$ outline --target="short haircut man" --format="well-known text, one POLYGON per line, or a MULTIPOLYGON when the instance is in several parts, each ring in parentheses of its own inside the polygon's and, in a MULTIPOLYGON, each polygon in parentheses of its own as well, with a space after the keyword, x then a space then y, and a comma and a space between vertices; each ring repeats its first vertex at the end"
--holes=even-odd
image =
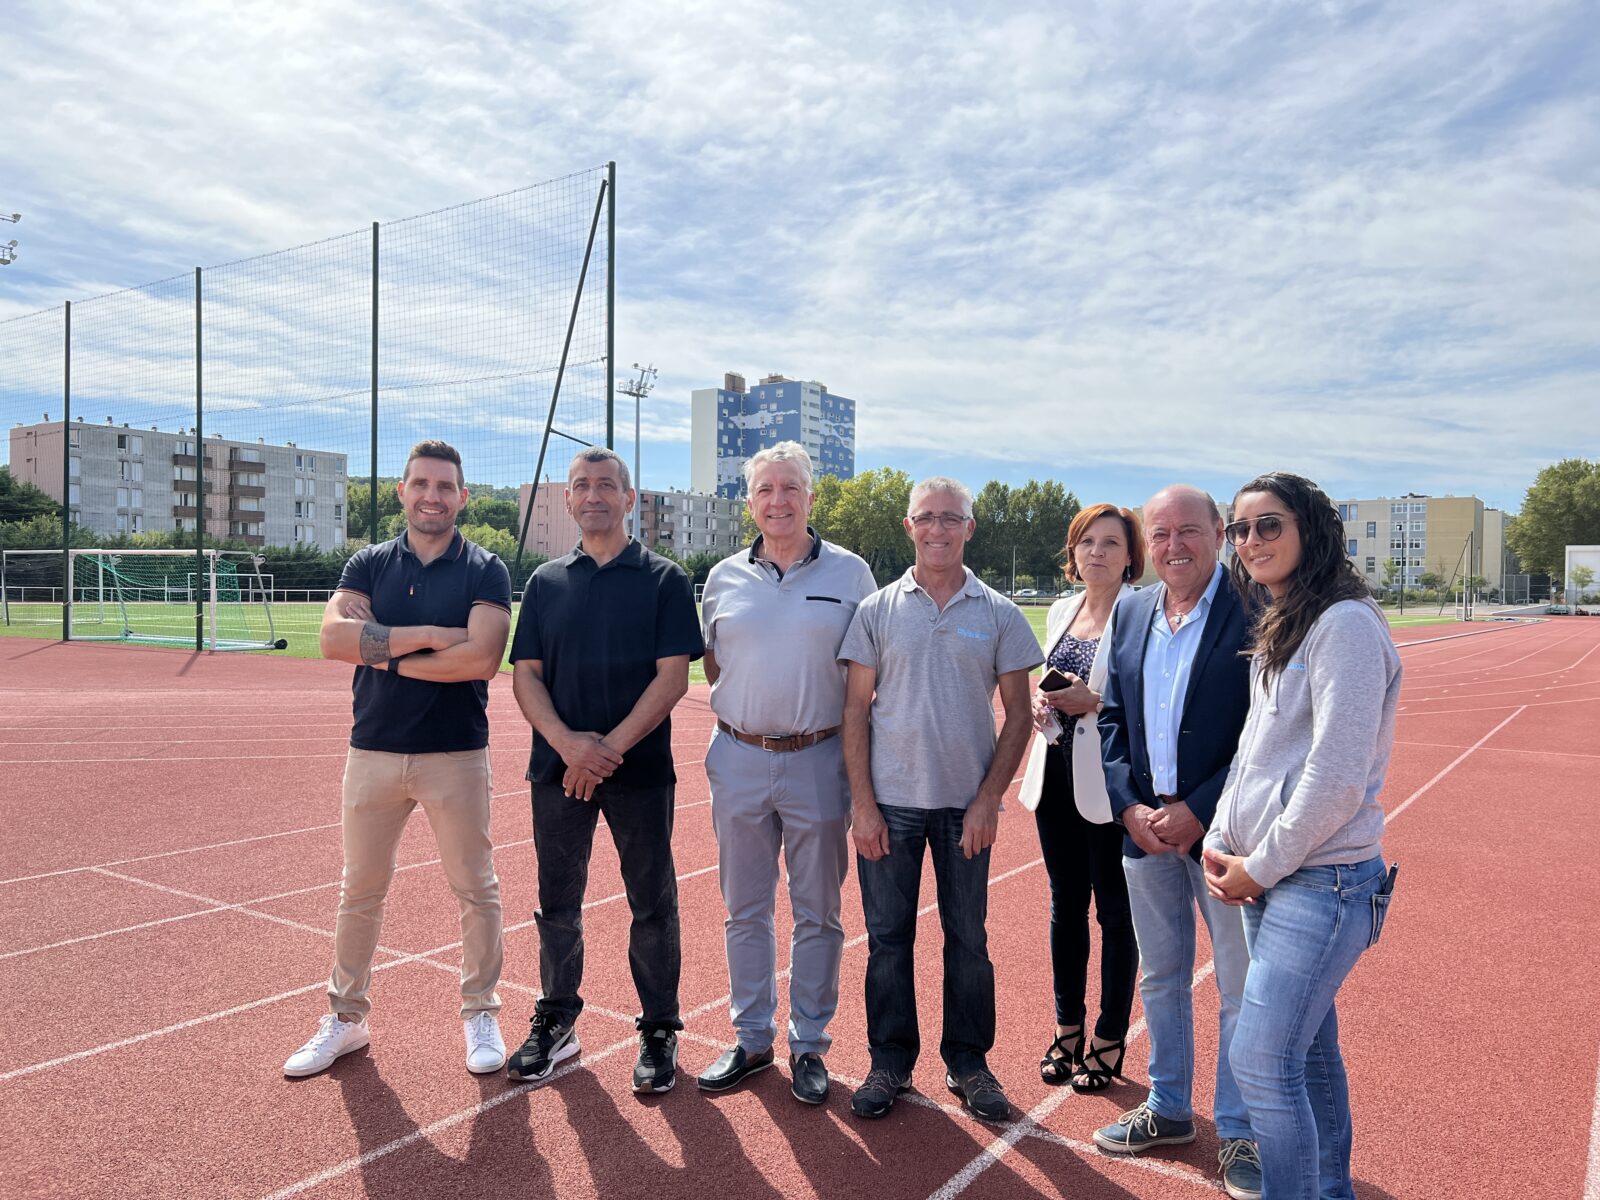
POLYGON ((1125 599, 1118 608, 1099 723, 1107 787, 1114 818, 1125 827, 1124 866, 1141 961, 1140 990, 1150 1038, 1150 1092, 1145 1102, 1093 1136, 1102 1149, 1125 1153, 1193 1141, 1193 976, 1196 907, 1209 927, 1221 1005, 1214 1116, 1228 1187, 1256 1161, 1248 1116, 1229 1064, 1228 1054, 1249 962, 1239 911, 1209 897, 1200 863, 1201 840, 1215 812, 1248 710, 1247 608, 1218 561, 1223 523, 1212 497, 1197 488, 1176 484, 1155 494, 1144 508, 1146 548, 1161 583, 1125 599))
POLYGON ((320 638, 323 656, 354 664, 354 722, 343 782, 344 868, 329 991, 330 1009, 313 1037, 284 1064, 285 1075, 305 1076, 327 1069, 339 1056, 367 1045, 370 977, 399 840, 412 810, 420 804, 433 828, 444 872, 458 900, 462 935, 461 1010, 470 1071, 498 1071, 506 1056, 498 1025, 502 913, 490 835, 491 796, 486 707, 489 681, 499 673, 510 623, 510 580, 498 557, 465 539, 453 527, 467 499, 458 451, 441 440, 425 440, 412 448, 397 488, 407 526, 395 539, 361 548, 347 561, 338 587, 324 610, 320 638))
POLYGON ((508 1073, 517 1080, 541 1081, 579 1048, 574 1025, 582 1008, 582 907, 596 822, 602 812, 617 849, 632 917, 628 956, 640 1002, 640 1049, 632 1080, 636 1092, 663 1092, 675 1084, 681 959, 675 870, 671 848, 675 782, 669 713, 687 689, 689 662, 704 652, 689 579, 680 567, 629 538, 625 521, 636 500, 624 462, 609 448, 591 447, 579 452, 569 465, 566 505, 582 536, 573 552, 539 566, 528 581, 512 647, 514 695, 535 733, 529 770, 538 879, 541 990, 528 1039, 510 1058, 508 1073))
POLYGON ((805 1103, 822 1104, 830 1086, 824 1059, 832 1043, 827 1028, 837 1008, 839 967, 844 944, 840 892, 849 864, 850 803, 839 736, 845 692, 845 669, 838 661, 838 650, 859 603, 877 587, 862 558, 822 538, 806 522, 813 502, 811 460, 800 444, 783 441, 746 460, 747 508, 760 533, 746 553, 729 556, 711 569, 702 598, 706 672, 718 728, 705 756, 722 891, 728 914, 725 933, 735 1045, 698 1079, 701 1090, 723 1092, 773 1063, 778 987, 773 907, 782 853, 794 921, 790 961, 788 1038, 793 1096, 805 1103))
POLYGON ((995 1032, 994 978, 986 943, 988 865, 1002 796, 1009 787, 1032 729, 1028 674, 1044 657, 1023 613, 964 567, 964 547, 974 531, 971 493, 956 480, 936 476, 913 487, 904 526, 915 547, 915 563, 904 576, 861 602, 839 654, 848 667, 844 730, 858 868, 869 941, 865 1000, 872 1069, 852 1099, 852 1112, 865 1119, 885 1116, 909 1083, 920 1048, 913 951, 923 853, 931 850, 944 936, 944 1019, 940 1047, 948 1084, 982 1120, 1004 1120, 1010 1105, 986 1062, 995 1032), (1004 728, 996 738, 992 702, 998 686, 1005 711, 1004 728))

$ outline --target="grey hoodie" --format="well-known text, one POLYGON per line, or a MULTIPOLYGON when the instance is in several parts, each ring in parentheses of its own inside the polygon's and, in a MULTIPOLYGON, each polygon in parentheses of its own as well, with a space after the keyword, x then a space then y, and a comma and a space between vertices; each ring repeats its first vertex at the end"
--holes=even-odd
POLYGON ((1259 660, 1252 664, 1249 714, 1206 843, 1208 848, 1244 856, 1246 870, 1257 883, 1270 888, 1303 866, 1359 863, 1380 855, 1385 813, 1377 802, 1391 753, 1402 670, 1385 618, 1370 599, 1336 602, 1319 617, 1281 675, 1262 692, 1259 660))

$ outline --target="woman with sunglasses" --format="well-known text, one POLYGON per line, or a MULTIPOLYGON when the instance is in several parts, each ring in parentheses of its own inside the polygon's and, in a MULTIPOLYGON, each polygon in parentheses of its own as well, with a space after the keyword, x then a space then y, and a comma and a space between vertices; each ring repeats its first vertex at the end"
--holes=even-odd
POLYGON ((1041 1079, 1052 1086, 1068 1083, 1078 1092, 1101 1092, 1120 1075, 1138 968, 1138 953, 1122 859, 1122 827, 1114 824, 1103 772, 1097 716, 1108 663, 1113 608, 1144 570, 1144 544, 1137 515, 1105 502, 1081 509, 1070 524, 1064 553, 1067 579, 1084 584, 1083 592, 1057 600, 1048 613, 1046 675, 1035 698, 1036 735, 1020 792, 1020 803, 1035 814, 1051 892, 1050 947, 1057 1033, 1040 1063, 1041 1079), (1101 934, 1100 1011, 1085 1054, 1087 970, 1090 953, 1089 908, 1092 893, 1101 934))
POLYGON ((1335 994, 1363 951, 1378 940, 1394 879, 1382 858, 1383 811, 1378 802, 1392 747, 1402 669, 1386 621, 1346 553, 1342 525, 1333 502, 1309 479, 1282 472, 1260 476, 1239 490, 1226 536, 1234 551, 1235 580, 1265 601, 1252 641, 1251 709, 1203 852, 1208 886, 1215 898, 1242 907, 1251 960, 1230 1059, 1259 1146, 1265 1200, 1354 1197, 1350 1166, 1352 1131, 1347 1081, 1338 1043, 1335 994))

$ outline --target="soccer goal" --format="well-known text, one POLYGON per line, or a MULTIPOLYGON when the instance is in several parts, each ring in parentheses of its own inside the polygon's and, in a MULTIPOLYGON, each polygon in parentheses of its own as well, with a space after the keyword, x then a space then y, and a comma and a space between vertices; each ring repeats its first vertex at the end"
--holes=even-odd
POLYGON ((287 643, 277 637, 273 624, 269 584, 263 584, 260 557, 246 556, 242 563, 217 550, 204 550, 199 571, 194 551, 76 549, 69 551, 71 584, 67 602, 67 638, 71 640, 195 646, 196 620, 200 619, 201 646, 212 651, 283 649, 287 643))
POLYGON ((64 554, 63 550, 0 549, 0 619, 8 626, 61 626, 64 585, 64 554))

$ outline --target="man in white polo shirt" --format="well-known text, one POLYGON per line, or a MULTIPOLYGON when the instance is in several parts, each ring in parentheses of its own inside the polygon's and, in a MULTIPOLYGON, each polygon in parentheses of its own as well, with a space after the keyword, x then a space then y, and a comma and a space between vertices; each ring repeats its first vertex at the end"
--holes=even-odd
POLYGON ((850 802, 839 734, 846 674, 836 655, 859 602, 875 590, 873 575, 862 558, 820 538, 806 523, 813 501, 811 460, 799 443, 781 442, 756 454, 745 465, 749 511, 760 533, 747 553, 732 555, 712 568, 703 593, 704 664, 718 725, 706 757, 722 891, 728 913, 725 932, 735 1044, 698 1078, 701 1090, 722 1093, 774 1062, 777 995, 774 901, 780 848, 786 861, 793 916, 788 1033, 793 1095, 805 1103, 822 1104, 829 1090, 824 1058, 832 1042, 826 1028, 837 1007, 839 969, 844 939, 840 916, 840 891, 849 863, 850 802))
POLYGON ((869 938, 865 999, 872 1070, 852 1099, 852 1112, 865 1119, 885 1116, 909 1083, 920 1047, 913 952, 924 850, 931 852, 944 939, 942 1056, 948 1086, 980 1120, 1005 1120, 1010 1104, 986 1062, 995 1036, 994 976, 986 941, 988 869, 1001 800, 1015 775, 1032 730, 1028 673, 1044 660, 1039 644, 1022 612, 964 567, 964 546, 974 532, 971 493, 956 480, 934 477, 913 487, 904 525, 915 546, 915 563, 903 577, 862 602, 839 653, 848 664, 844 734, 863 907, 869 938), (1004 729, 996 736, 992 698, 998 686, 1005 711, 1004 729))

